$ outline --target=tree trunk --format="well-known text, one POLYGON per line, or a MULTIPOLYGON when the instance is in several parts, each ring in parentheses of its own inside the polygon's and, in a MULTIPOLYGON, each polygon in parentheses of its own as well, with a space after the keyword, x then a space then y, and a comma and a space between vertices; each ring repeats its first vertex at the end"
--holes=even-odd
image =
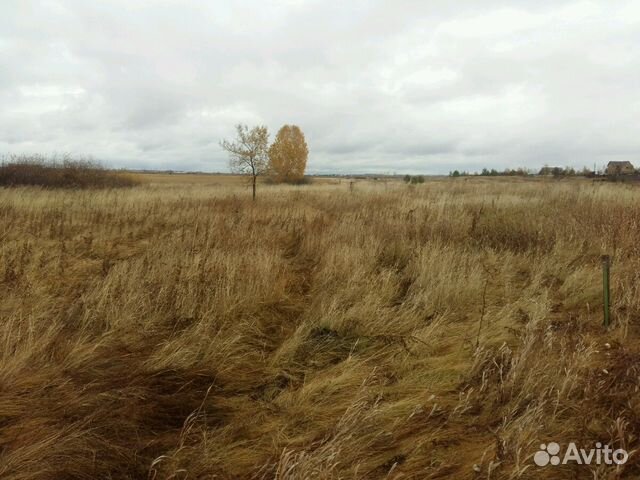
POLYGON ((252 193, 253 201, 255 201, 256 197, 256 175, 253 175, 252 180, 252 193))

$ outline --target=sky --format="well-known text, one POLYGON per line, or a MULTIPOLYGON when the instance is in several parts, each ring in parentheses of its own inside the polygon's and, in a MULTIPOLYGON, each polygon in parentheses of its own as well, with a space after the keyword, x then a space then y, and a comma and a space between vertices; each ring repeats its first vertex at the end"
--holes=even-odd
POLYGON ((228 159, 218 142, 233 137, 235 124, 267 125, 272 137, 283 124, 298 124, 306 134, 309 151, 308 173, 408 173, 441 174, 457 169, 471 171, 522 167, 537 169, 544 165, 599 167, 610 160, 630 160, 640 167, 640 0, 573 1, 553 0, 228 0, 224 1, 122 0, 89 2, 85 0, 3 0, 0 4, 0 154, 64 154, 90 156, 109 167, 228 172, 228 159))

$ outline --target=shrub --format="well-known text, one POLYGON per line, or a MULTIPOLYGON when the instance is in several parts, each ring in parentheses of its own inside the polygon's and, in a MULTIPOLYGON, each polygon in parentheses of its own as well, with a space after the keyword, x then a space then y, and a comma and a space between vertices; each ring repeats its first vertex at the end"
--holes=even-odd
POLYGON ((61 161, 54 157, 48 158, 44 156, 38 155, 34 156, 12 156, 0 164, 0 186, 15 186, 24 185, 39 186, 47 188, 69 188, 73 189, 94 188, 117 188, 130 187, 140 184, 137 180, 126 174, 108 170, 92 160, 84 159, 74 159, 67 156, 63 157, 61 161))

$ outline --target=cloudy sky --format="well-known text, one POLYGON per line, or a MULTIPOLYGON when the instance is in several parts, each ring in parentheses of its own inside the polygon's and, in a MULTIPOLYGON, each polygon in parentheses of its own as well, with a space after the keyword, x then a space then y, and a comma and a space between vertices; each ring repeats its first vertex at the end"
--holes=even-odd
POLYGON ((274 134, 283 123, 298 123, 305 133, 310 147, 309 172, 351 172, 446 173, 450 170, 552 165, 592 166, 613 159, 640 162, 640 0, 567 1, 559 0, 226 0, 222 1, 146 0, 87 1, 83 0, 4 0, 0 4, 0 153, 62 152, 91 156, 112 167, 215 171, 226 171, 228 163, 218 141, 232 135, 235 123, 266 124, 274 134))

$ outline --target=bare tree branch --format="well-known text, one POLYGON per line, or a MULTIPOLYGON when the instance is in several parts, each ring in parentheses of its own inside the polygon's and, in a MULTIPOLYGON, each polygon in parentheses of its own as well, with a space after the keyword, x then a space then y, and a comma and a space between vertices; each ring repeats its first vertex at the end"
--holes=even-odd
POLYGON ((229 162, 231 171, 240 174, 251 175, 252 178, 253 196, 254 201, 256 197, 256 181, 258 176, 262 174, 267 170, 268 162, 269 134, 266 126, 257 126, 250 129, 245 125, 239 124, 236 127, 236 138, 232 141, 226 140, 220 141, 220 146, 229 153, 230 158, 229 162))

